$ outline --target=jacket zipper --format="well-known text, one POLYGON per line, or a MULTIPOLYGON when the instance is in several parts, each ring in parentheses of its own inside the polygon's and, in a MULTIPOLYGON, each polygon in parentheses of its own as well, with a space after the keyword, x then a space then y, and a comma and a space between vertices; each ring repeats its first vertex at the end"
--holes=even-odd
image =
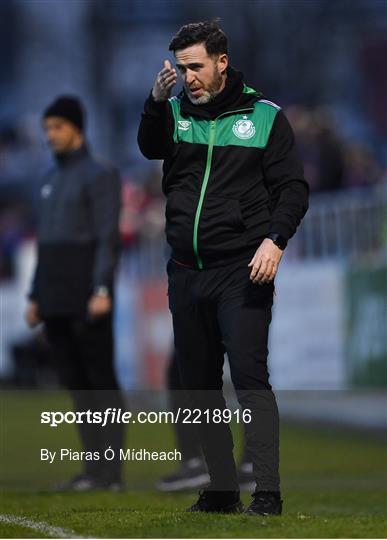
POLYGON ((220 115, 213 120, 211 120, 207 155, 206 166, 201 189, 200 196, 195 216, 193 236, 193 248, 199 270, 203 270, 203 262, 199 254, 198 247, 198 231, 201 212, 209 178, 212 161, 212 156, 216 132, 216 123, 219 118, 225 115, 235 114, 236 113, 254 110, 251 108, 232 111, 229 111, 220 115))
POLYGON ((201 258, 198 252, 198 231, 199 221, 203 203, 207 185, 210 172, 212 157, 212 153, 215 139, 216 129, 216 119, 211 121, 210 126, 210 130, 208 147, 206 165, 205 172, 202 184, 200 196, 195 216, 194 228, 193 241, 193 247, 198 266, 200 270, 203 269, 203 263, 201 258))

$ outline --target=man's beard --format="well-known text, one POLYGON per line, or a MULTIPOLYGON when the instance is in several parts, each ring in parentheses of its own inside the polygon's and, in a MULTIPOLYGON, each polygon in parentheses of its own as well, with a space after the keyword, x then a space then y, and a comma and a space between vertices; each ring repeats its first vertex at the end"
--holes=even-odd
POLYGON ((220 93, 220 89, 222 85, 222 80, 223 82, 222 76, 219 72, 214 69, 214 77, 212 82, 210 86, 205 90, 203 92, 201 96, 196 98, 197 97, 192 96, 187 88, 187 94, 192 104, 197 105, 205 104, 211 101, 220 93))

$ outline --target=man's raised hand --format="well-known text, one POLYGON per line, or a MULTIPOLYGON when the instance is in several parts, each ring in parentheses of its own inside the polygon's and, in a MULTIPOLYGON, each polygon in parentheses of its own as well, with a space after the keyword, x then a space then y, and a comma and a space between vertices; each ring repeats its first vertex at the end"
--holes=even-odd
POLYGON ((177 75, 176 71, 172 66, 169 60, 164 60, 164 65, 163 69, 159 72, 157 76, 152 90, 152 94, 155 101, 160 102, 165 101, 169 98, 171 94, 172 88, 176 83, 177 79, 177 75))

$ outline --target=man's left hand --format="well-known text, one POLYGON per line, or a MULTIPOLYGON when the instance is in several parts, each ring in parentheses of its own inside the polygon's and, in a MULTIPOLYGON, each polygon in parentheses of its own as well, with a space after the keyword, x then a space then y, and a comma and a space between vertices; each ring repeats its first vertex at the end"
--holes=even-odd
POLYGON ((90 299, 88 305, 88 312, 91 317, 94 318, 102 317, 110 312, 112 308, 112 304, 111 297, 107 295, 101 296, 103 295, 94 294, 90 299))
POLYGON ((269 238, 265 238, 260 245, 248 266, 251 267, 250 280, 259 284, 268 283, 273 280, 277 272, 278 266, 284 252, 269 238))

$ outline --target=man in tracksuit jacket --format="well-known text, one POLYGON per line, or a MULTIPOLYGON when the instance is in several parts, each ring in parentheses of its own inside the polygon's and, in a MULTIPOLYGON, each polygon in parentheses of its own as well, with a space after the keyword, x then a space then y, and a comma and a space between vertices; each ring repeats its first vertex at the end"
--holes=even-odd
MULTIPOLYGON (((109 407, 122 407, 122 401, 113 366, 113 341, 112 320, 114 271, 117 265, 120 244, 118 224, 121 198, 120 178, 116 169, 93 158, 86 145, 84 135, 84 110, 79 100, 71 96, 63 96, 56 99, 43 113, 43 126, 56 163, 43 178, 41 183, 38 231, 38 259, 25 316, 31 327, 43 321, 60 380, 71 393, 76 411, 94 410, 101 411, 109 407)), ((90 425, 85 422, 78 425, 84 450, 100 453, 101 460, 84 461, 84 472, 62 485, 60 489, 81 490, 105 488, 116 489, 121 484, 121 469, 119 459, 108 461, 104 459, 104 451, 110 446, 118 453, 123 438, 122 423, 106 426, 90 425)))
POLYGON ((151 94, 146 101, 138 136, 140 150, 148 159, 164 159, 162 188, 167 198, 166 215, 166 235, 173 252, 167 266, 169 280, 169 304, 173 319, 175 345, 183 387, 188 393, 192 407, 201 410, 200 439, 212 482, 189 511, 239 512, 243 510, 239 495, 231 432, 227 422, 219 422, 219 408, 222 418, 225 403, 222 393, 223 352, 227 353, 233 382, 240 403, 245 413, 247 444, 257 485, 248 514, 280 514, 282 510, 279 473, 279 422, 276 401, 270 385, 267 366, 268 336, 276 272, 287 242, 294 234, 308 207, 308 186, 303 175, 303 168, 296 151, 292 129, 280 107, 264 98, 260 93, 244 84, 242 74, 228 66, 227 37, 214 21, 183 25, 168 47, 174 52, 177 69, 182 77, 184 89, 177 97, 169 97, 178 75, 167 60, 156 78, 151 94))

